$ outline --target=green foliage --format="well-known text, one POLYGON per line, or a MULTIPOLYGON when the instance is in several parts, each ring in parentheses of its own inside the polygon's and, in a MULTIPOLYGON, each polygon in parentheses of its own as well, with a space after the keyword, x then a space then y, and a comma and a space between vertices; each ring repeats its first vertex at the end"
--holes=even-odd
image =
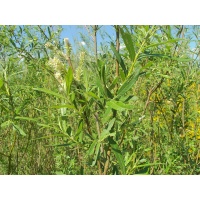
MULTIPOLYGON (((0 174, 55 174, 59 175, 68 174, 156 174, 200 174, 200 156, 200 115, 199 102, 200 98, 199 67, 199 52, 191 51, 190 34, 199 35, 199 27, 190 26, 188 30, 183 26, 120 26, 120 43, 125 45, 124 49, 118 51, 113 41, 107 47, 105 43, 101 43, 103 52, 97 54, 93 51, 95 44, 89 41, 89 37, 95 38, 93 26, 88 27, 89 35, 82 35, 89 49, 81 47, 76 49, 76 53, 70 49, 70 54, 65 52, 65 43, 60 41, 61 26, 0 26, 0 114, 0 174), (117 62, 120 66, 118 77, 115 68, 117 62)), ((102 27, 98 26, 97 34, 102 27)))

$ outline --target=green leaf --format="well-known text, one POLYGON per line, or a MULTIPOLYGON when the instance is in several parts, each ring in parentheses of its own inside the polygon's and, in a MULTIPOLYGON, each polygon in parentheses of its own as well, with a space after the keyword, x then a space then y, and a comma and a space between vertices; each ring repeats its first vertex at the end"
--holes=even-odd
POLYGON ((33 39, 32 35, 30 33, 28 30, 29 29, 24 29, 26 33, 29 38, 33 39))
POLYGON ((2 129, 4 127, 10 126, 9 125, 13 122, 9 120, 4 122, 1 124, 2 129))
POLYGON ((91 166, 94 166, 96 163, 99 153, 100 148, 100 144, 101 143, 97 142, 95 153, 94 158, 94 160, 91 166))
POLYGON ((172 57, 164 54, 151 54, 147 53, 149 54, 143 53, 145 54, 141 54, 138 59, 139 60, 143 58, 149 57, 153 57, 166 58, 170 59, 172 57))
POLYGON ((65 100, 65 97, 59 94, 47 89, 43 88, 33 88, 33 90, 34 90, 46 93, 47 94, 49 94, 59 98, 64 98, 65 100))
POLYGON ((104 87, 105 92, 107 96, 107 97, 112 99, 113 97, 113 96, 109 89, 105 86, 104 87))
POLYGON ((10 41, 15 48, 17 48, 16 45, 12 39, 10 39, 10 41))
POLYGON ((134 70, 133 74, 129 76, 129 77, 123 84, 119 89, 117 93, 116 99, 117 98, 118 98, 125 94, 125 93, 131 89, 137 80, 140 74, 141 67, 138 67, 138 68, 134 70))
POLYGON ((96 78, 96 84, 98 88, 101 95, 102 96, 106 95, 104 89, 103 85, 100 79, 98 78, 96 78))
POLYGON ((114 88, 119 81, 119 76, 117 76, 113 81, 111 85, 110 85, 108 89, 111 90, 114 88))
POLYGON ((124 161, 123 156, 119 147, 115 141, 114 141, 112 137, 109 137, 109 142, 112 150, 115 156, 122 171, 122 174, 126 175, 124 174, 126 174, 125 165, 124 161))
POLYGON ((160 74, 158 74, 159 76, 167 79, 171 79, 172 78, 168 75, 160 74))
POLYGON ((127 166, 130 162, 131 161, 135 160, 136 156, 136 153, 134 151, 132 154, 125 163, 125 166, 127 166))
POLYGON ((37 51, 38 58, 40 59, 40 51, 37 51))
POLYGON ((113 98, 113 96, 109 89, 107 88, 106 83, 105 70, 105 66, 101 66, 101 70, 100 77, 101 78, 100 80, 97 76, 96 79, 96 84, 99 89, 101 94, 103 95, 101 96, 105 96, 109 98, 113 98))
POLYGON ((100 99, 97 95, 90 91, 86 94, 88 94, 90 96, 95 98, 96 99, 100 99))
POLYGON ((93 155, 95 149, 96 143, 97 145, 97 140, 94 140, 89 149, 87 152, 87 155, 93 155))
POLYGON ((109 122, 108 127, 106 130, 109 131, 111 130, 113 126, 116 119, 114 118, 109 122))
POLYGON ((26 134, 18 125, 14 124, 13 125, 16 130, 18 130, 18 131, 21 135, 26 136, 26 134))
POLYGON ((102 63, 101 68, 101 79, 103 80, 103 84, 106 85, 106 76, 105 72, 106 68, 105 70, 105 65, 106 64, 102 63))
POLYGON ((51 31, 49 27, 48 26, 48 32, 51 39, 51 31))
POLYGON ((69 68, 66 75, 66 83, 67 95, 69 95, 70 91, 73 78, 73 72, 71 67, 69 67, 69 68))
POLYGON ((2 79, 0 79, 0 87, 1 89, 4 83, 2 79))
POLYGON ((109 136, 113 136, 117 133, 113 132, 115 133, 110 133, 110 131, 112 128, 116 119, 114 117, 109 123, 107 129, 104 129, 101 134, 99 140, 99 142, 101 142, 107 138, 109 136))
POLYGON ((161 45, 170 43, 174 43, 181 40, 185 40, 183 39, 181 39, 177 38, 179 39, 174 39, 163 42, 157 43, 152 44, 145 47, 143 48, 146 49, 147 49, 147 48, 161 45))
POLYGON ((19 25, 20 31, 21 35, 22 33, 22 29, 19 25))
POLYGON ((102 123, 105 124, 113 115, 112 109, 113 108, 109 107, 105 110, 105 112, 102 117, 102 123))
POLYGON ((120 101, 110 100, 111 101, 107 102, 107 106, 112 108, 112 109, 120 111, 127 110, 132 110, 133 108, 133 106, 128 104, 126 104, 120 101))
POLYGON ((115 48, 113 43, 111 41, 111 46, 110 44, 111 49, 116 57, 119 63, 123 70, 125 75, 127 75, 127 73, 128 73, 123 60, 121 57, 121 56, 117 51, 115 48))
MULTIPOLYGON (((123 96, 118 100, 120 101, 125 103, 125 102, 132 101, 137 101, 139 98, 136 96, 130 95, 126 95, 128 96, 123 96)), ((126 105, 128 104, 124 104, 126 105)))
POLYGON ((130 56, 131 61, 134 61, 135 57, 135 51, 132 38, 131 35, 132 34, 128 32, 128 31, 127 29, 125 33, 123 29, 124 28, 120 28, 120 32, 125 45, 129 53, 129 58, 130 56))
POLYGON ((103 142, 107 137, 112 136, 112 137, 116 135, 116 132, 110 133, 109 131, 105 130, 104 129, 100 136, 99 141, 99 142, 103 142))

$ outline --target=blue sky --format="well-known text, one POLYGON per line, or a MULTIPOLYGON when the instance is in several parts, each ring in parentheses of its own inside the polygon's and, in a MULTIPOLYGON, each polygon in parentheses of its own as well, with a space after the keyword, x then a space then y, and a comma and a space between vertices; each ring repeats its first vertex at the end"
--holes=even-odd
MULTIPOLYGON (((63 25, 63 30, 61 34, 61 38, 62 40, 65 38, 69 38, 69 40, 73 47, 73 50, 75 50, 75 40, 81 43, 84 40, 80 37, 80 33, 82 33, 84 35, 88 35, 88 31, 87 31, 85 26, 83 25, 78 26, 76 25, 63 25)), ((109 42, 112 40, 110 39, 115 40, 115 34, 114 27, 110 25, 103 25, 97 33, 97 39, 98 47, 100 47, 100 43, 103 42, 109 44, 109 42), (111 38, 105 35, 103 39, 101 36, 101 32, 106 32, 111 38)), ((195 42, 191 41, 190 40, 190 45, 191 49, 194 49, 195 45, 195 42)))
MULTIPOLYGON (((72 25, 66 25, 61 27, 63 27, 63 30, 61 34, 61 39, 68 38, 73 47, 74 43, 75 38, 78 42, 82 42, 84 40, 80 37, 80 33, 83 33, 84 35, 88 35, 88 32, 85 26, 81 25, 82 26, 72 25)), ((100 32, 98 32, 97 33, 97 42, 99 47, 100 45, 100 43, 103 42, 110 42, 110 40, 108 36, 104 36, 106 37, 102 38, 100 33, 101 32, 106 31, 111 37, 111 38, 115 40, 115 34, 114 27, 110 25, 104 25, 100 28, 100 32)))

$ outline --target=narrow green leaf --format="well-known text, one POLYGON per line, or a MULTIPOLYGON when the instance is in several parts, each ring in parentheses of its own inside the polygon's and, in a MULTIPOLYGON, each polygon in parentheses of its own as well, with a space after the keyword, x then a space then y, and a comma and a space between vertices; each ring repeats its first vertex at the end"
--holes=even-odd
POLYGON ((99 89, 99 91, 101 95, 102 96, 106 95, 102 84, 100 79, 98 78, 96 78, 96 84, 99 89))
POLYGON ((110 136, 114 137, 116 134, 116 132, 111 133, 107 130, 103 130, 103 131, 100 136, 99 141, 100 142, 104 141, 104 140, 110 136))
POLYGON ((104 85, 104 89, 106 94, 108 98, 112 99, 113 97, 113 96, 109 89, 105 86, 104 85))
POLYGON ((134 61, 135 57, 135 51, 132 38, 131 33, 128 32, 128 29, 125 33, 123 29, 124 28, 120 28, 120 32, 125 45, 129 53, 129 58, 130 56, 131 61, 134 61))
POLYGON ((34 90, 46 93, 47 94, 49 94, 59 98, 64 98, 65 100, 65 97, 59 94, 47 89, 43 88, 33 88, 33 90, 34 90))
POLYGON ((124 161, 123 156, 119 147, 115 141, 114 141, 112 137, 109 137, 109 142, 112 150, 115 156, 122 171, 122 174, 126 175, 124 174, 126 174, 125 165, 124 161))
POLYGON ((135 160, 136 154, 134 151, 132 154, 125 163, 125 166, 127 166, 130 162, 131 161, 135 160))
POLYGON ((10 39, 10 41, 15 48, 17 48, 15 43, 14 43, 12 39, 10 39))
POLYGON ((40 59, 40 51, 37 51, 38 58, 40 59))
POLYGON ((117 51, 115 48, 113 43, 111 41, 111 46, 110 44, 111 49, 116 57, 119 63, 123 70, 125 75, 127 75, 127 73, 128 73, 123 60, 121 57, 121 56, 117 51))
POLYGON ((90 96, 95 98, 96 99, 100 99, 97 95, 90 91, 86 94, 88 94, 90 96))
POLYGON ((2 87, 4 83, 2 79, 0 79, 0 89, 2 87))
POLYGON ((113 115, 112 109, 113 108, 109 107, 105 110, 105 112, 102 117, 102 123, 105 124, 113 115))
POLYGON ((114 118, 109 122, 108 127, 106 130, 109 131, 111 130, 113 126, 116 119, 114 118))
POLYGON ((165 44, 178 42, 177 41, 183 40, 185 39, 181 39, 177 38, 179 39, 174 39, 163 42, 157 43, 152 44, 145 47, 144 48, 144 49, 148 49, 150 47, 159 46, 165 44))
POLYGON ((51 39, 51 31, 49 27, 48 26, 48 32, 51 39))
POLYGON ((22 30, 21 26, 19 26, 20 30, 21 35, 22 34, 22 30))
POLYGON ((95 165, 98 158, 100 148, 100 144, 101 143, 97 142, 95 153, 94 158, 94 160, 91 166, 94 166, 95 165))
POLYGON ((149 54, 144 53, 146 54, 141 54, 138 59, 139 60, 143 59, 141 58, 153 57, 166 58, 171 59, 171 56, 163 54, 151 54, 147 53, 149 54))
POLYGON ((101 68, 101 79, 103 80, 103 84, 106 85, 106 78, 105 69, 105 65, 106 64, 102 63, 101 68))
MULTIPOLYGON (((126 77, 123 71, 121 70, 119 70, 119 74, 122 81, 125 81, 126 77)), ((127 73, 128 75, 128 70, 127 73)))
POLYGON ((113 136, 117 133, 113 132, 115 133, 110 133, 110 131, 112 128, 116 119, 114 117, 109 123, 107 128, 103 130, 100 136, 99 141, 100 142, 101 142, 107 138, 109 136, 113 136))
POLYGON ((167 79, 171 79, 171 77, 167 75, 162 74, 158 74, 159 76, 167 79))
POLYGON ((89 150, 87 151, 87 155, 93 155, 95 149, 96 143, 97 145, 97 140, 94 140, 92 144, 90 146, 89 150))
POLYGON ((119 89, 117 93, 117 98, 122 96, 123 95, 129 90, 131 89, 137 80, 140 74, 141 67, 139 67, 135 70, 134 70, 133 74, 129 76, 129 77, 123 84, 119 89))
POLYGON ((119 76, 117 76, 113 81, 111 85, 110 85, 108 89, 111 90, 115 87, 119 80, 119 76))
POLYGON ((18 125, 14 124, 13 125, 16 130, 18 130, 18 131, 21 135, 26 136, 26 134, 18 125))
MULTIPOLYGON (((126 95, 128 96, 123 96, 118 100, 125 103, 131 101, 137 101, 139 98, 136 96, 130 95, 126 95)), ((126 103, 125 105, 127 105, 126 103)), ((129 105, 128 104, 128 106, 129 106, 129 105)))
POLYGON ((26 33, 29 38, 33 39, 32 35, 30 33, 28 30, 29 29, 24 29, 26 33))
POLYGON ((128 104, 126 104, 120 101, 110 100, 111 101, 107 102, 107 106, 112 108, 112 109, 120 111, 127 110, 132 110, 133 108, 133 106, 128 104))

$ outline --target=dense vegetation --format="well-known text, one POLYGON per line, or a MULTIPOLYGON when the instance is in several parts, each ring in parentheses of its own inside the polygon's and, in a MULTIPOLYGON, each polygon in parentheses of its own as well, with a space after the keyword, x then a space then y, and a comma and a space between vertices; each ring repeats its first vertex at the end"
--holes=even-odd
POLYGON ((116 38, 108 43, 102 42, 100 47, 97 43, 97 35, 101 33, 105 37, 109 37, 109 34, 101 31, 102 26, 85 26, 89 35, 81 35, 87 46, 71 46, 69 41, 66 37, 62 42, 60 38, 62 27, 58 26, 0 26, 0 174, 109 174, 200 174, 200 82, 198 37, 200 33, 198 26, 112 26, 116 33, 116 38))

